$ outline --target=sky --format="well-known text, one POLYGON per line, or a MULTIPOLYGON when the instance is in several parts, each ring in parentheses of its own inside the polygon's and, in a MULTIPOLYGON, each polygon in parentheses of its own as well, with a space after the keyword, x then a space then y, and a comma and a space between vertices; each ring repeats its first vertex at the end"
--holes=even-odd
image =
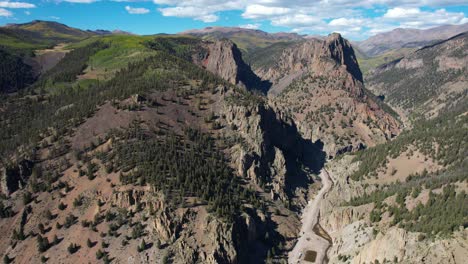
POLYGON ((361 1, 349 0, 188 0, 0 0, 0 25, 11 23, 25 23, 36 19, 55 21, 74 27, 93 30, 98 29, 114 30, 118 29, 139 34, 176 33, 186 30, 202 28, 210 26, 227 26, 257 29, 269 32, 296 32, 300 34, 326 35, 332 32, 338 32, 351 39, 362 40, 381 32, 386 32, 398 27, 424 29, 447 24, 461 24, 468 23, 468 0, 365 0, 361 1))

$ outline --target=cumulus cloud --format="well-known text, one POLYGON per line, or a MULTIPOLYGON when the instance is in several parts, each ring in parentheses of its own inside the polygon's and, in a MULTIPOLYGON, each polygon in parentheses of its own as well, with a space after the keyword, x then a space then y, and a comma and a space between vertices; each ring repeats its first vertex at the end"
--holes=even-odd
POLYGON ((185 17, 206 22, 216 22, 222 14, 221 12, 234 10, 242 12, 241 16, 246 19, 248 24, 257 24, 262 21, 268 21, 274 26, 286 27, 296 32, 328 33, 332 31, 336 31, 345 34, 351 34, 357 37, 376 33, 383 30, 387 31, 399 27, 406 27, 425 28, 445 24, 459 24, 468 22, 464 13, 449 12, 442 8, 451 5, 466 5, 466 0, 365 0, 361 1, 349 0, 321 0, 317 1, 303 0, 229 0, 225 1, 217 0, 152 0, 160 6, 159 11, 165 16, 185 17), (422 11, 420 7, 433 7, 432 11, 422 11), (369 15, 368 10, 375 10, 374 15, 369 15))
POLYGON ((9 8, 13 9, 18 8, 34 8, 37 7, 33 4, 28 3, 24 2, 16 2, 4 1, 0 1, 0 8, 9 8))
POLYGON ((253 24, 247 24, 241 25, 238 27, 249 29, 259 29, 261 25, 260 23, 257 23, 253 24))
POLYGON ((290 8, 284 7, 267 6, 263 5, 256 4, 252 5, 248 5, 245 10, 245 12, 241 15, 245 18, 250 19, 265 19, 282 15, 285 15, 291 13, 292 11, 290 8))
POLYGON ((129 6, 125 6, 125 10, 130 14, 146 14, 150 12, 150 10, 145 8, 134 8, 129 6))
POLYGON ((12 12, 3 8, 0 8, 0 17, 10 17, 14 14, 12 12))
POLYGON ((403 27, 426 28, 439 25, 450 24, 462 24, 468 22, 463 12, 455 13, 457 12, 449 12, 442 8, 434 11, 433 12, 423 11, 418 8, 408 8, 396 7, 388 10, 383 16, 383 21, 387 21, 392 22, 399 23, 399 26, 403 27))
MULTIPOLYGON (((446 24, 458 24, 467 23, 468 19, 463 12, 447 11, 446 6, 466 6, 466 0, 364 0, 360 1, 350 0, 47 0, 52 1, 78 3, 91 3, 101 1, 126 2, 146 2, 151 1, 157 5, 157 11, 167 17, 175 17, 188 18, 209 23, 219 21, 227 11, 238 11, 246 24, 240 25, 247 28, 259 28, 267 23, 275 26, 289 29, 295 32, 319 34, 327 34, 333 31, 339 32, 349 37, 362 38, 379 32, 391 30, 398 27, 426 28, 446 24)), ((18 8, 35 7, 34 4, 12 1, 30 1, 28 0, 0 0, 0 6, 3 16, 11 16, 10 8, 18 8)), ((150 9, 125 6, 126 11, 131 14, 147 14, 150 9)))

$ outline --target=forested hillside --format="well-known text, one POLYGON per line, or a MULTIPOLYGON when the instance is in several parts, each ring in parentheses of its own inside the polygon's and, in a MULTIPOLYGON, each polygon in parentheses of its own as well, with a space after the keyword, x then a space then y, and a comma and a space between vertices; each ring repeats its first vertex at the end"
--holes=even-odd
POLYGON ((25 87, 28 85, 33 83, 34 79, 32 70, 31 66, 25 64, 22 60, 22 58, 7 51, 0 48, 0 93, 12 92, 25 87))

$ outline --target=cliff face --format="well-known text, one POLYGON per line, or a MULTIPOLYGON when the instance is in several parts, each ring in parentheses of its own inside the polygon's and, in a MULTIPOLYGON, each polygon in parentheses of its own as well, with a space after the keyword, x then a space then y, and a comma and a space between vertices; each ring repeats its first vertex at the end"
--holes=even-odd
POLYGON ((258 75, 274 84, 269 91, 270 103, 291 116, 304 136, 314 141, 321 140, 325 145, 324 149, 330 157, 349 151, 353 151, 385 141, 399 133, 399 124, 397 120, 382 109, 376 101, 369 96, 364 87, 361 73, 353 50, 349 42, 337 34, 332 34, 324 40, 313 39, 289 48, 285 49, 275 64, 257 70, 258 75))
POLYGON ((26 160, 22 160, 15 165, 10 167, 0 168, 0 181, 1 193, 8 195, 16 191, 21 188, 26 184, 28 179, 32 172, 33 162, 26 160))
POLYGON ((242 59, 242 55, 240 51, 232 41, 226 40, 220 40, 212 42, 205 42, 201 45, 206 52, 202 54, 198 53, 192 57, 194 63, 217 75, 232 84, 238 85, 253 90, 259 90, 263 92, 267 91, 270 85, 268 81, 261 81, 260 79, 242 59))
MULTIPOLYGON (((256 72, 262 79, 271 81, 273 85, 269 93, 275 95, 279 94, 296 79, 311 72, 314 76, 320 76, 338 78, 349 78, 346 84, 346 88, 350 89, 356 86, 355 80, 362 82, 362 74, 360 70, 353 50, 350 43, 338 34, 334 33, 324 40, 314 39, 299 43, 284 50, 281 55, 274 64, 257 69, 256 72)), ((361 96, 363 92, 357 88, 354 92, 356 96, 361 96)))
MULTIPOLYGON (((344 257, 349 263, 358 264, 390 261, 400 263, 463 263, 468 256, 465 248, 468 244, 465 238, 468 230, 462 229, 455 231, 452 237, 421 240, 416 232, 410 232, 395 225, 392 225, 390 219, 383 220, 379 223, 372 222, 370 218, 371 212, 375 206, 373 202, 358 206, 343 205, 354 197, 360 197, 365 193, 369 193, 377 190, 375 186, 368 186, 360 181, 353 181, 349 179, 350 175, 358 169, 359 163, 352 162, 353 156, 347 155, 341 159, 333 161, 326 166, 334 183, 333 189, 327 194, 321 205, 321 210, 320 224, 332 238, 333 242, 328 252, 330 263, 341 263, 344 257)), ((383 214, 382 219, 389 217, 383 214)))
POLYGON ((325 156, 320 142, 313 143, 303 139, 293 121, 280 112, 276 112, 269 105, 258 105, 249 107, 228 105, 223 110, 227 123, 237 129, 245 142, 233 151, 233 158, 238 174, 248 178, 256 185, 265 186, 265 190, 270 190, 272 198, 287 202, 299 188, 304 192, 311 180, 307 174, 300 169, 304 165, 316 173, 324 164, 325 156))

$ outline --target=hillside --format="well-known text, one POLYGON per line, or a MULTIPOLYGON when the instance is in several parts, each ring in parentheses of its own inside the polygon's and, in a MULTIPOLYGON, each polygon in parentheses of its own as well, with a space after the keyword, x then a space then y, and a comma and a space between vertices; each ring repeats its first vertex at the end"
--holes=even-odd
POLYGON ((427 45, 450 38, 463 32, 468 31, 468 23, 460 25, 446 25, 423 30, 413 29, 398 28, 391 31, 377 34, 363 41, 357 43, 358 48, 364 52, 368 56, 372 57, 377 56, 392 50, 398 50, 402 48, 420 48, 427 45))
POLYGON ((374 58, 355 48, 337 32, 320 38, 239 28, 212 27, 175 34, 136 35, 112 33, 104 30, 84 31, 53 22, 35 21, 0 28, 10 36, 0 50, 0 247, 4 263, 230 263, 282 263, 312 260, 317 263, 463 263, 468 257, 468 215, 465 207, 468 202, 468 106, 466 72, 468 50, 466 33, 420 48, 391 49, 374 58))
MULTIPOLYGON (((230 67, 211 67, 222 57, 234 67, 243 67, 239 50, 229 41, 207 42, 181 37, 155 37, 144 42, 151 55, 132 62, 107 78, 84 86, 75 85, 83 71, 94 60, 99 61, 115 44, 100 38, 78 44, 54 67, 40 78, 40 82, 24 95, 10 95, 1 105, 2 140, 0 146, 2 157, 2 208, 7 208, 0 222, 3 245, 0 250, 20 262, 34 262, 42 258, 59 262, 85 259, 91 262, 101 259, 117 261, 132 258, 137 262, 145 260, 169 259, 177 263, 230 263, 245 260, 255 263, 266 258, 284 259, 295 237, 299 219, 295 211, 305 203, 313 176, 323 164, 324 156, 320 146, 302 138, 293 122, 280 116, 265 101, 263 97, 233 85, 242 79, 243 70, 219 72, 230 67), (73 85, 68 89, 61 89, 56 85, 73 85), (221 79, 209 71, 225 78, 221 79)), ((129 48, 118 44, 121 50, 129 48)))
POLYGON ((399 59, 379 67, 370 74, 366 79, 367 87, 376 94, 384 96, 386 102, 395 108, 400 109, 407 115, 424 115, 428 117, 436 116, 441 112, 446 111, 458 102, 462 101, 466 96, 468 84, 466 78, 467 74, 468 56, 466 52, 468 45, 468 33, 463 33, 447 40, 422 48, 399 59))
POLYGON ((393 141, 362 151, 355 155, 347 155, 335 160, 327 166, 333 176, 335 187, 322 205, 322 211, 325 216, 321 221, 321 225, 332 236, 333 242, 329 257, 331 262, 349 261, 355 263, 390 260, 397 262, 418 263, 423 260, 429 263, 462 263, 468 256, 466 234, 467 221, 466 206, 467 202, 468 178, 466 173, 468 169, 467 152, 468 141, 467 126, 467 102, 466 98, 449 111, 431 120, 421 120, 410 130, 404 132, 393 141))
POLYGON ((84 39, 93 35, 93 34, 85 31, 69 27, 65 25, 55 22, 35 20, 29 23, 19 24, 9 24, 0 28, 0 46, 6 49, 10 49, 16 51, 20 50, 31 51, 35 49, 41 49, 55 45, 62 42, 72 42, 84 39))
POLYGON ((256 73, 264 80, 267 80, 273 84, 268 93, 272 103, 294 119, 304 136, 314 141, 320 141, 324 143, 324 148, 330 158, 345 152, 354 151, 386 141, 399 133, 399 125, 397 120, 382 109, 372 97, 367 95, 362 82, 362 75, 352 48, 348 41, 344 39, 338 34, 332 34, 324 40, 313 39, 296 44, 283 50, 274 63, 256 69, 256 73))
POLYGON ((0 93, 7 92, 14 92, 27 86, 33 82, 37 76, 54 66, 64 55, 66 51, 53 49, 57 44, 67 42, 67 43, 79 41, 90 37, 94 34, 54 22, 36 20, 29 23, 21 24, 9 24, 0 28, 0 52, 5 59, 0 61, 0 66, 2 70, 0 74, 0 93))
POLYGON ((364 52, 360 51, 357 45, 353 44, 353 48, 354 48, 357 60, 358 60, 359 66, 365 78, 374 70, 379 67, 392 61, 399 59, 412 52, 416 50, 416 48, 403 48, 392 50, 387 51, 381 54, 374 56, 367 56, 364 52))

